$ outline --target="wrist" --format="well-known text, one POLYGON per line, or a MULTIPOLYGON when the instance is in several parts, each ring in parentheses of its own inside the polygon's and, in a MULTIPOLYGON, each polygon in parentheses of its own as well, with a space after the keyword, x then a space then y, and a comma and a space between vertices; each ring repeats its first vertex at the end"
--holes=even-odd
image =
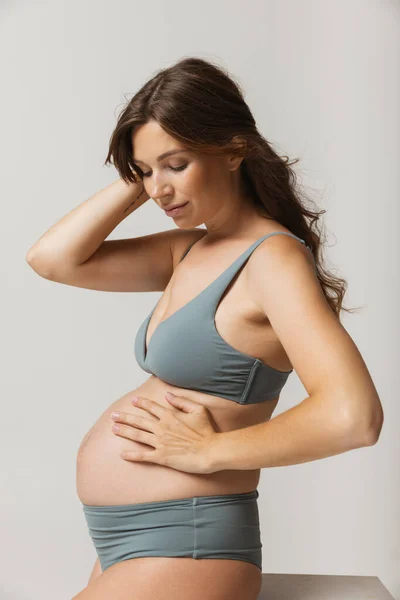
POLYGON ((225 434, 220 432, 216 432, 212 439, 208 442, 205 454, 205 473, 209 474, 217 472, 222 470, 227 467, 222 466, 223 449, 223 445, 224 439, 225 434))

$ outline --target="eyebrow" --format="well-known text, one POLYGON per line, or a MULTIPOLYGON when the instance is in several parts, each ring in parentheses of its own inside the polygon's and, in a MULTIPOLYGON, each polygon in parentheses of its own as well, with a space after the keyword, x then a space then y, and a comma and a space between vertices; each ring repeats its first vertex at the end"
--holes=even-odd
MULTIPOLYGON (((170 156, 170 155, 182 152, 186 152, 187 151, 183 149, 179 149, 177 150, 171 150, 164 153, 158 156, 156 160, 159 162, 168 156, 170 156)), ((137 159, 133 158, 133 161, 136 163, 140 163, 144 164, 144 162, 137 159)))

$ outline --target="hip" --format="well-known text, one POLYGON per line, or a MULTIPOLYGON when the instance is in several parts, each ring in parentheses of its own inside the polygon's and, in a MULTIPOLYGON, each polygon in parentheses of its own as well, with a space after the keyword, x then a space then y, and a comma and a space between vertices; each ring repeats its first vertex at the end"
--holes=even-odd
POLYGON ((174 500, 117 505, 92 505, 82 504, 89 532, 97 551, 103 571, 121 560, 144 557, 190 557, 194 559, 211 558, 239 560, 255 564, 261 572, 262 549, 258 505, 258 491, 254 489, 248 493, 183 497, 174 500))

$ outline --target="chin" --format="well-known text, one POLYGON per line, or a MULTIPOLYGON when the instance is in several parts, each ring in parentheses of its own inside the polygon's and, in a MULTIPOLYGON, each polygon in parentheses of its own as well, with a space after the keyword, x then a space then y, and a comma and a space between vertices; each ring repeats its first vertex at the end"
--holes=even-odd
POLYGON ((179 219, 176 220, 178 221, 174 221, 178 228, 181 229, 187 230, 192 229, 198 227, 204 223, 202 222, 195 222, 192 220, 187 219, 184 223, 183 220, 179 219))
POLYGON ((180 229, 188 230, 193 228, 197 226, 191 223, 187 223, 183 224, 176 223, 177 227, 180 229))

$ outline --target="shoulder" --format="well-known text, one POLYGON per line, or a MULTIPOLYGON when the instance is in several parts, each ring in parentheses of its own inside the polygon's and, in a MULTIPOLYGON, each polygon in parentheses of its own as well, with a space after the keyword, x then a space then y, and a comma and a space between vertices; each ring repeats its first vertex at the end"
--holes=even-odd
POLYGON ((177 228, 174 232, 171 238, 171 251, 173 259, 174 268, 179 262, 182 256, 189 246, 199 240, 207 234, 207 230, 199 228, 183 229, 177 228))
MULTIPOLYGON (((257 270, 262 266, 268 266, 276 271, 282 268, 287 268, 290 264, 301 263, 310 267, 314 270, 315 263, 313 255, 310 249, 301 241, 290 235, 272 235, 260 243, 253 252, 253 256, 249 262, 249 272, 257 270)), ((289 233, 291 232, 280 230, 275 230, 281 233, 289 233)))
POLYGON ((312 290, 320 295, 322 291, 318 280, 316 276, 314 256, 309 248, 299 240, 288 235, 273 235, 262 241, 254 251, 247 269, 248 285, 255 300, 259 300, 260 307, 264 309, 269 297, 274 295, 275 288, 275 299, 278 291, 290 293, 302 289, 312 290))

